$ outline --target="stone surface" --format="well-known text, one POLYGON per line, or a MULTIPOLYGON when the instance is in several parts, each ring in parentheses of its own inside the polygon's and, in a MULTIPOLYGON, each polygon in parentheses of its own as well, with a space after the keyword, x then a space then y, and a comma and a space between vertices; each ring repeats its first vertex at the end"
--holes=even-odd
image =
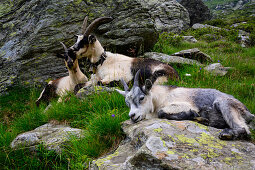
POLYGON ((217 136, 220 130, 215 128, 209 127, 190 121, 178 121, 159 119, 151 119, 132 124, 129 120, 123 123, 123 129, 127 136, 127 139, 120 145, 116 151, 110 154, 93 161, 93 170, 98 169, 105 170, 109 169, 124 170, 147 169, 200 169, 204 170, 225 169, 244 169, 251 170, 255 168, 255 145, 246 141, 225 141, 219 140, 217 136))
POLYGON ((87 86, 89 87, 84 87, 79 90, 76 95, 78 98, 82 99, 87 97, 87 96, 95 93, 98 94, 102 92, 111 92, 115 91, 115 88, 111 88, 103 86, 87 86))
POLYGON ((31 131, 23 133, 19 135, 12 141, 11 146, 12 148, 27 147, 28 147, 33 150, 37 145, 42 144, 48 149, 50 150, 54 150, 59 153, 61 152, 61 147, 67 142, 71 139, 76 138, 81 138, 84 132, 80 129, 72 128, 68 126, 64 125, 56 125, 51 123, 47 123, 47 124, 41 126, 31 131))
POLYGON ((212 60, 210 56, 202 52, 197 48, 192 48, 194 49, 183 50, 179 52, 172 54, 172 56, 177 56, 190 59, 200 61, 198 62, 205 63, 212 62, 212 60))
POLYGON ((195 29, 209 28, 214 29, 220 30, 221 28, 213 26, 206 24, 201 24, 197 23, 193 25, 192 28, 195 29))
POLYGON ((170 63, 186 64, 192 65, 197 64, 195 65, 200 65, 202 64, 198 61, 194 60, 181 57, 177 56, 171 56, 166 54, 154 52, 148 52, 144 54, 145 59, 146 58, 150 58, 161 61, 162 62, 168 63, 172 64, 170 63))
POLYGON ((182 36, 184 41, 191 42, 192 43, 196 43, 198 41, 192 36, 182 36))
POLYGON ((0 6, 0 88, 0 93, 4 91, 7 87, 19 82, 26 84, 44 84, 46 80, 55 79, 61 77, 66 76, 67 72, 63 60, 56 58, 55 55, 63 51, 60 41, 64 42, 68 46, 73 45, 76 40, 75 34, 80 34, 83 20, 87 14, 89 17, 89 23, 96 18, 103 16, 112 16, 113 20, 110 23, 100 26, 94 33, 107 50, 133 56, 141 55, 145 51, 149 51, 154 45, 158 38, 158 34, 157 30, 178 31, 187 28, 189 22, 188 13, 185 8, 174 1, 164 1, 155 4, 154 1, 130 0, 107 0, 103 1, 93 0, 88 1, 74 0, 70 1, 60 0, 15 0, 17 1, 2 0, 0 6))
POLYGON ((190 23, 189 14, 187 10, 181 5, 174 0, 138 0, 142 5, 143 6, 149 9, 149 14, 150 12, 151 17, 154 21, 156 29, 160 32, 173 32, 177 33, 181 31, 189 28, 190 23))
POLYGON ((205 67, 204 69, 213 74, 217 76, 223 76, 227 74, 228 70, 233 69, 229 67, 223 67, 221 63, 214 63, 212 64, 211 64, 205 67))
POLYGON ((201 23, 207 20, 210 20, 212 17, 211 13, 208 7, 204 4, 202 0, 181 0, 180 3, 183 6, 188 10, 190 18, 190 24, 191 26, 196 23, 201 23))

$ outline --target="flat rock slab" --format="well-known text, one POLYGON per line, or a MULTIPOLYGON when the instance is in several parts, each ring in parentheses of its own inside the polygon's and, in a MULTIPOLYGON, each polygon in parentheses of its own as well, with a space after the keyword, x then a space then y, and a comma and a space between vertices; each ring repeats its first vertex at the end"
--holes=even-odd
POLYGON ((112 88, 104 86, 87 86, 89 87, 84 87, 80 89, 76 95, 77 97, 81 99, 85 98, 90 95, 95 93, 98 94, 104 92, 110 92, 108 93, 115 91, 116 88, 113 88, 112 86, 112 88))
POLYGON ((208 55, 202 52, 197 48, 192 48, 194 49, 183 50, 179 52, 172 54, 172 56, 177 56, 190 59, 196 60, 202 63, 212 62, 213 61, 211 57, 208 55))
POLYGON ((55 125, 51 123, 47 123, 47 124, 41 126, 31 131, 23 133, 19 135, 12 141, 11 146, 11 147, 16 149, 20 147, 28 147, 32 149, 32 150, 36 148, 37 145, 42 144, 48 149, 50 150, 54 150, 59 153, 61 152, 61 146, 71 139, 75 138, 79 138, 82 137, 83 131, 80 129, 72 128, 68 126, 64 125, 55 125))
POLYGON ((179 121, 159 119, 151 119, 149 120, 145 120, 135 124, 132 124, 129 120, 124 122, 122 127, 127 137, 114 153, 105 156, 93 161, 93 165, 92 169, 121 169, 125 170, 142 169, 202 169, 206 170, 225 169, 240 169, 251 170, 255 168, 255 145, 247 141, 224 141, 219 139, 218 135, 221 130, 215 128, 209 127, 190 121, 179 121))
POLYGON ((211 64, 205 67, 204 69, 213 74, 217 76, 223 76, 227 74, 228 70, 233 69, 230 67, 223 67, 221 63, 214 63, 212 64, 211 64))
POLYGON ((154 52, 148 52, 144 54, 145 59, 146 58, 149 58, 161 61, 161 62, 170 63, 187 64, 192 65, 196 64, 197 65, 203 65, 198 61, 194 60, 181 57, 177 56, 171 56, 166 54, 154 52))

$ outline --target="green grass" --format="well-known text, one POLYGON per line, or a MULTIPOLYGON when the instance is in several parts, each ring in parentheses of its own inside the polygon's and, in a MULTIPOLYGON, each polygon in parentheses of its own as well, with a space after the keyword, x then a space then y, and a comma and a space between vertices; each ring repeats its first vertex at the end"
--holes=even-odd
MULTIPOLYGON (((86 169, 90 161, 115 149, 120 142, 124 137, 120 123, 128 119, 128 109, 122 96, 115 92, 109 94, 107 93, 96 94, 89 96, 85 99, 81 100, 70 94, 66 97, 66 101, 62 103, 52 102, 52 106, 48 111, 44 113, 45 104, 38 108, 35 105, 35 101, 41 92, 35 87, 26 88, 22 87, 15 87, 10 89, 8 94, 0 96, 0 168, 5 169, 86 169), (78 140, 74 138, 65 147, 62 153, 58 154, 53 151, 48 151, 41 145, 37 147, 36 151, 32 152, 25 148, 14 150, 10 148, 11 141, 20 133, 31 130, 50 121, 68 124, 72 127, 76 128, 80 128, 84 130, 84 138, 78 140)), ((181 82, 169 82, 169 84, 186 87, 197 88, 213 88, 232 95, 245 104, 252 113, 255 113, 255 65, 255 47, 242 48, 235 38, 237 33, 230 31, 230 33, 213 31, 204 29, 205 30, 188 30, 180 35, 193 35, 200 41, 194 44, 181 41, 182 37, 173 38, 173 34, 164 33, 160 38, 153 51, 171 54, 183 50, 193 48, 198 48, 203 52, 211 56, 214 62, 219 62, 226 67, 234 67, 224 77, 215 76, 205 71, 202 66, 173 64, 172 66, 177 70, 181 78, 181 82), (212 33, 223 37, 217 40, 206 39, 203 35, 212 33), (192 75, 189 77, 185 76, 186 72, 192 75)), ((252 137, 255 142, 255 130, 252 137)))

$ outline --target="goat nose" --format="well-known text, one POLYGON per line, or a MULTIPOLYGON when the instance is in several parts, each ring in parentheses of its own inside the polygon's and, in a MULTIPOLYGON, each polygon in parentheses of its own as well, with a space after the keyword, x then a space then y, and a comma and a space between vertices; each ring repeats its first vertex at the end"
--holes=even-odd
POLYGON ((129 115, 132 120, 135 116, 135 113, 133 113, 129 115))

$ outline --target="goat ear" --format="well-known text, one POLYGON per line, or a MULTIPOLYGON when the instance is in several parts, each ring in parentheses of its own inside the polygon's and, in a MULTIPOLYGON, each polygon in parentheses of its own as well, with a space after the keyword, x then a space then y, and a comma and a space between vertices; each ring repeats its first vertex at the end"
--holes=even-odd
POLYGON ((148 93, 152 87, 153 84, 151 80, 150 79, 146 79, 145 81, 145 85, 144 89, 145 87, 145 92, 148 93))
POLYGON ((126 92, 121 90, 115 89, 117 92, 125 97, 126 97, 126 92))
POLYGON ((63 54, 59 54, 59 53, 55 56, 59 58, 63 58, 64 59, 65 58, 63 54))
POLYGON ((96 40, 96 37, 93 35, 89 35, 88 40, 89 44, 93 44, 96 40))

